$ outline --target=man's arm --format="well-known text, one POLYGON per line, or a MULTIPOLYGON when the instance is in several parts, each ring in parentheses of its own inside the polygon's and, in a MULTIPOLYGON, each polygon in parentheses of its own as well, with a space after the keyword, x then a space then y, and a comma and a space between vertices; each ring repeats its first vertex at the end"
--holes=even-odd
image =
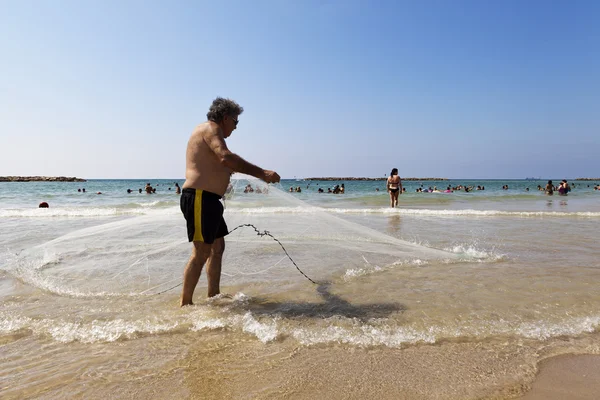
POLYGON ((245 160, 241 157, 229 150, 222 135, 218 130, 209 129, 204 133, 203 137, 208 146, 214 153, 222 164, 235 172, 238 172, 256 177, 268 183, 272 183, 279 182, 280 178, 278 174, 273 171, 265 170, 245 160))

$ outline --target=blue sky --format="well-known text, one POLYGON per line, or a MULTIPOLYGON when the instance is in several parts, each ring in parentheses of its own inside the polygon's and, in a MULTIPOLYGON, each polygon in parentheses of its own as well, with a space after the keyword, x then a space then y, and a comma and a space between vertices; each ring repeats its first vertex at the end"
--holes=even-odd
POLYGON ((230 149, 259 166, 279 172, 282 177, 337 176, 383 176, 396 166, 403 177, 492 178, 522 178, 529 176, 568 178, 600 175, 600 1, 426 1, 420 2, 314 1, 172 2, 134 1, 0 1, 0 175, 65 175, 89 178, 183 178, 185 146, 193 128, 204 120, 210 103, 217 95, 236 99, 245 109, 238 129, 228 141, 230 149))

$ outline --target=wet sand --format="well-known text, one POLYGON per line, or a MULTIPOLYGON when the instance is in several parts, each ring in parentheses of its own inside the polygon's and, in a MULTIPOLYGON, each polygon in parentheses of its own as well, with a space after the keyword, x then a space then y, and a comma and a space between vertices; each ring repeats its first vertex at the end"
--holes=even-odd
MULTIPOLYGON (((183 364, 186 366, 184 383, 190 398, 273 399, 279 398, 300 399, 322 398, 333 399, 521 399, 597 399, 600 392, 600 355, 561 355, 548 358, 539 364, 536 347, 524 342, 517 346, 503 342, 485 343, 451 343, 409 347, 404 349, 374 348, 354 348, 343 345, 298 347, 286 341, 269 344, 268 349, 261 343, 226 343, 220 339, 209 346, 211 350, 191 349, 183 364)), ((549 345, 546 355, 567 350, 571 346, 566 342, 549 345)))
POLYGON ((136 340, 89 344, 75 342, 67 344, 26 336, 5 344, 4 371, 0 373, 2 398, 11 399, 105 398, 220 399, 437 399, 596 399, 600 390, 600 355, 563 355, 576 348, 600 349, 599 334, 592 334, 580 339, 559 339, 547 341, 543 350, 536 341, 509 342, 502 339, 483 342, 447 342, 434 345, 418 345, 400 349, 381 346, 366 348, 338 344, 303 346, 288 338, 264 344, 248 335, 241 335, 225 330, 218 330, 142 337, 136 340), (21 349, 36 348, 39 354, 24 358, 21 349))
POLYGON ((545 360, 540 363, 540 371, 532 385, 532 390, 520 399, 527 400, 560 400, 564 399, 577 400, 581 400, 596 399, 600 398, 600 355, 564 355, 555 357, 545 360))
POLYGON ((240 399, 244 398, 261 399, 312 399, 316 398, 331 399, 477 399, 483 398, 504 399, 518 397, 528 389, 536 371, 536 362, 529 349, 506 348, 506 351, 495 352, 491 346, 471 343, 449 343, 439 346, 420 346, 404 349, 374 348, 370 349, 350 348, 342 345, 333 347, 299 347, 291 348, 285 343, 270 344, 267 352, 261 343, 232 344, 226 345, 222 342, 209 353, 202 351, 191 351, 187 361, 185 385, 189 390, 190 397, 196 399, 240 399))

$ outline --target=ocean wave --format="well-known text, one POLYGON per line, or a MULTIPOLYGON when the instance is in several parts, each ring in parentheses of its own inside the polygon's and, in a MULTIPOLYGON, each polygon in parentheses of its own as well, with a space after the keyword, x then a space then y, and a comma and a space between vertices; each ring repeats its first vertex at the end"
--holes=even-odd
POLYGON ((54 319, 39 319, 6 315, 0 315, 0 334, 9 334, 23 330, 29 330, 38 335, 48 335, 58 342, 67 343, 77 341, 83 343, 112 342, 124 339, 133 339, 142 336, 171 332, 177 329, 179 325, 179 321, 163 321, 156 319, 152 319, 128 321, 123 319, 117 319, 105 321, 95 320, 87 323, 79 322, 72 322, 54 319))
POLYGON ((505 254, 498 253, 493 250, 491 251, 480 249, 472 245, 466 245, 460 244, 443 249, 446 251, 465 256, 468 259, 475 260, 481 262, 493 262, 505 260, 508 256, 505 254))
POLYGON ((342 278, 346 282, 359 277, 377 273, 400 267, 418 267, 445 264, 468 263, 492 263, 506 260, 507 256, 504 254, 500 254, 494 251, 488 251, 479 249, 473 246, 461 245, 457 245, 450 248, 445 248, 444 250, 461 256, 453 259, 447 258, 443 258, 435 260, 428 260, 414 259, 394 262, 392 265, 382 266, 370 263, 367 259, 363 257, 365 262, 364 267, 352 268, 346 270, 342 278))
POLYGON ((141 204, 136 207, 125 208, 117 207, 100 207, 86 208, 82 207, 72 208, 43 208, 21 209, 0 209, 0 218, 38 218, 61 217, 106 217, 136 215, 148 215, 152 213, 158 213, 162 214, 169 213, 180 213, 178 207, 153 209, 153 205, 145 204, 141 204))
POLYGON ((513 211, 491 210, 475 210, 471 209, 459 210, 442 210, 420 209, 400 209, 400 214, 413 215, 451 216, 499 216, 522 217, 577 217, 596 218, 600 217, 600 212, 558 212, 536 211, 513 211))
POLYGON ((433 344, 447 340, 466 339, 483 340, 501 335, 506 336, 517 336, 537 340, 545 340, 566 335, 575 336, 596 331, 600 325, 600 316, 570 318, 561 322, 554 322, 540 321, 516 324, 516 326, 507 321, 489 321, 484 325, 474 325, 464 324, 460 326, 448 325, 450 326, 430 325, 425 328, 416 325, 402 326, 390 325, 386 320, 376 320, 359 325, 355 324, 339 323, 339 318, 332 318, 331 323, 322 327, 298 328, 286 333, 305 345, 334 344, 341 343, 363 347, 380 345, 397 348, 420 343, 433 344))
MULTIPOLYGON (((358 277, 377 273, 401 266, 423 266, 435 263, 434 261, 425 261, 420 259, 416 259, 404 261, 399 261, 392 264, 388 266, 381 266, 372 264, 363 256, 365 262, 365 266, 361 268, 353 268, 346 270, 342 278, 346 282, 358 277)), ((445 263, 450 262, 448 260, 442 260, 438 262, 445 263)))
POLYGON ((386 318, 372 318, 364 320, 339 315, 318 319, 309 319, 298 325, 298 316, 286 319, 275 310, 271 315, 256 313, 244 308, 234 296, 230 307, 195 306, 187 309, 185 313, 165 313, 161 315, 135 319, 120 318, 84 321, 73 321, 63 318, 36 318, 21 316, 12 312, 0 312, 0 335, 11 334, 21 331, 29 331, 33 334, 48 336, 60 343, 78 342, 85 343, 112 342, 122 340, 133 340, 146 336, 191 331, 199 332, 203 331, 226 330, 247 334, 265 344, 283 338, 292 338, 306 346, 325 344, 346 344, 359 347, 380 346, 399 348, 420 343, 435 344, 450 340, 464 340, 481 341, 500 336, 544 340, 564 336, 576 336, 597 331, 600 326, 600 316, 596 315, 566 317, 558 321, 545 320, 527 321, 512 318, 496 319, 451 319, 445 324, 438 321, 433 323, 426 318, 408 323, 386 318))
MULTIPOLYGON (((250 207, 238 208, 229 204, 225 211, 230 214, 315 214, 320 213, 343 214, 370 214, 393 215, 428 216, 439 216, 460 217, 464 216, 487 217, 501 216, 531 218, 563 217, 600 218, 600 212, 525 211, 484 210, 464 209, 422 209, 400 208, 331 208, 312 206, 303 206, 291 207, 287 206, 271 207, 250 207)), ((115 216, 161 214, 180 214, 179 206, 169 201, 154 201, 146 203, 130 203, 113 207, 84 207, 56 208, 0 209, 0 217, 23 218, 72 217, 110 217, 115 216)))
POLYGON ((130 207, 139 207, 150 208, 171 207, 177 206, 180 204, 177 202, 160 200, 156 200, 156 201, 149 202, 133 203, 128 203, 127 206, 130 207))
POLYGON ((307 207, 300 206, 296 207, 262 207, 242 208, 238 208, 228 207, 226 210, 227 213, 240 214, 277 214, 281 213, 290 214, 312 214, 321 212, 325 212, 329 211, 329 209, 318 207, 307 207))
POLYGON ((595 218, 600 217, 600 212, 572 212, 528 211, 477 210, 469 209, 456 210, 438 209, 419 209, 397 208, 334 208, 312 207, 258 207, 254 208, 228 208, 226 212, 233 213, 258 214, 276 214, 280 213, 301 214, 312 214, 322 212, 326 212, 336 214, 375 214, 429 216, 473 216, 490 217, 499 216, 522 217, 572 217, 595 218))

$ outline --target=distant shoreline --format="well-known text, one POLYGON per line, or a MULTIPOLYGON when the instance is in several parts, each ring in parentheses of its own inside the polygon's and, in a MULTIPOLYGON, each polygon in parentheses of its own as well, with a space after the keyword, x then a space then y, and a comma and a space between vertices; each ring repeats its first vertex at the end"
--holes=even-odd
POLYGON ((575 181, 600 181, 600 178, 576 178, 575 181))
MULTIPOLYGON (((358 177, 312 177, 310 178, 304 178, 304 180, 313 181, 311 180, 330 181, 383 181, 387 180, 387 177, 376 178, 358 177)), ((407 181, 447 181, 449 178, 418 178, 410 177, 408 178, 401 178, 402 180, 407 181)))
POLYGON ((72 177, 67 177, 61 176, 57 177, 39 176, 0 176, 0 182, 40 182, 38 181, 45 182, 86 182, 86 180, 82 178, 72 177))

